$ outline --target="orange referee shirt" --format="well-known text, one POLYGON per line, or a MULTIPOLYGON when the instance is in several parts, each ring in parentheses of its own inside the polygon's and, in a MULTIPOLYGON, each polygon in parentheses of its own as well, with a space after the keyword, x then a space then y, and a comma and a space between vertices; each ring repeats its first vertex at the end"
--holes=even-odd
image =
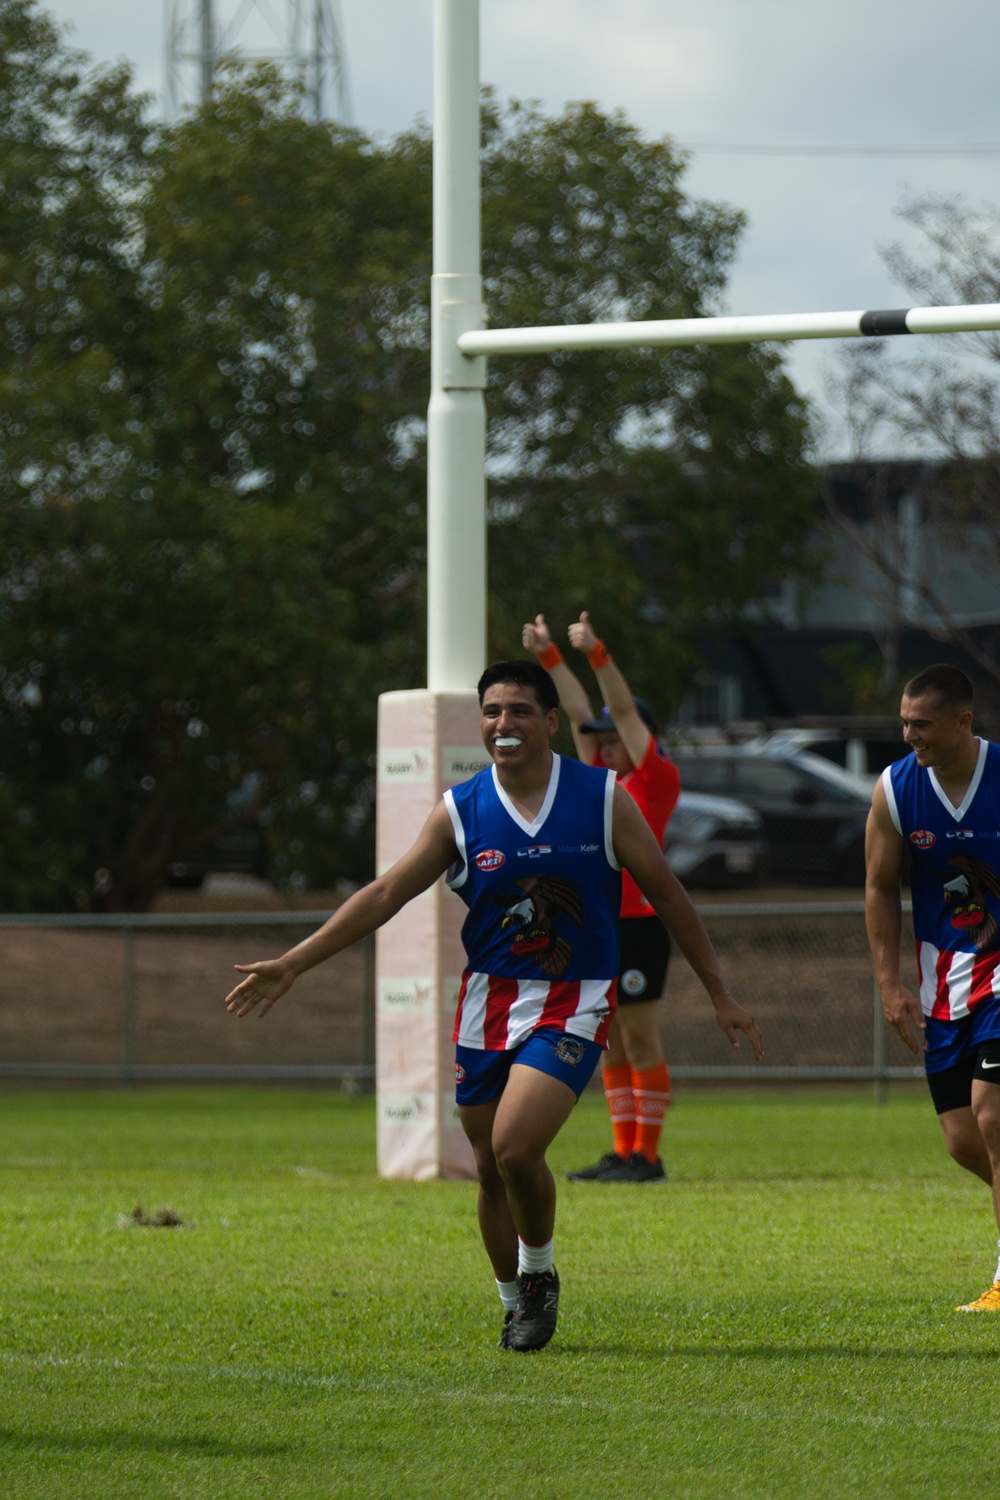
MULTIPOLYGON (((675 765, 650 735, 645 756, 641 764, 619 779, 623 787, 635 801, 657 840, 661 846, 667 824, 677 802, 680 790, 680 777, 675 765)), ((622 901, 620 911, 620 917, 655 916, 654 912, 628 872, 624 869, 622 877, 622 901)))

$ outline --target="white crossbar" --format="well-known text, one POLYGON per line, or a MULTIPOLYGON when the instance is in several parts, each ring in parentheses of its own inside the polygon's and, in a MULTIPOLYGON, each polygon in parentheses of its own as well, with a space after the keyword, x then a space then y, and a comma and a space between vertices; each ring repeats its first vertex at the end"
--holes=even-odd
POLYGON ((459 335, 457 343, 462 355, 473 356, 619 348, 862 337, 1000 330, 1000 303, 966 306, 661 320, 467 331, 459 335))

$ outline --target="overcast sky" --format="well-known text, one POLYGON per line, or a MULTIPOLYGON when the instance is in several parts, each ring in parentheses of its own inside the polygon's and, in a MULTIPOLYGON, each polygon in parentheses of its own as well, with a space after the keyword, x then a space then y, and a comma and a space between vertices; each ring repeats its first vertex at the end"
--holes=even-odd
MULTIPOLYGON (((931 193, 961 195, 972 203, 1000 202, 1000 94, 995 77, 1000 49, 1000 7, 995 0, 706 0, 494 0, 482 0, 482 78, 505 96, 539 100, 553 112, 569 100, 592 99, 607 109, 620 108, 649 137, 669 136, 682 145, 763 145, 928 148, 997 147, 996 154, 810 157, 694 153, 685 183, 690 194, 733 203, 748 212, 750 223, 730 286, 728 310, 749 313, 905 306, 908 301, 879 261, 878 246, 906 235, 893 212, 905 198, 931 193)), ((431 0, 339 0, 355 125, 375 134, 403 130, 419 114, 431 117, 431 0)), ((45 8, 73 26, 73 40, 100 61, 126 57, 133 62, 139 86, 165 98, 167 0, 50 0, 45 8)), ((800 387, 820 399, 834 344, 790 345, 790 371, 800 387)), ((259 0, 214 0, 222 24, 259 0)), ((252 48, 265 34, 247 25, 236 39, 252 48)), ((841 446, 835 419, 829 415, 828 456, 841 446)), ((261 0, 262 8, 283 16, 292 0, 261 0)), ((896 341, 892 357, 905 358, 917 341, 896 341)))

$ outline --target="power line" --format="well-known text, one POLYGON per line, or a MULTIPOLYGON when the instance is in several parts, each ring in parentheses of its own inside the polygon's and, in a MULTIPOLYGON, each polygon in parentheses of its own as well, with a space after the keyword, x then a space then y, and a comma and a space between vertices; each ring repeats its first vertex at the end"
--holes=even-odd
POLYGON ((880 146, 695 143, 677 142, 679 148, 693 154, 717 154, 806 157, 968 157, 1000 155, 1000 145, 934 146, 880 146))

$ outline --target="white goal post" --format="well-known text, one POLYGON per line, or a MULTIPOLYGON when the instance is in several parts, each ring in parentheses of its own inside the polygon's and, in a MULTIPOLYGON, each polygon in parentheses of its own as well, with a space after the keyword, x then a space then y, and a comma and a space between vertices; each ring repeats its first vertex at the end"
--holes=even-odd
POLYGON ((650 347, 677 347, 698 344, 745 343, 864 337, 881 337, 911 334, 951 334, 1000 329, 1000 303, 883 310, 711 317, 503 329, 485 329, 459 334, 456 345, 463 356, 512 355, 545 352, 650 347))

